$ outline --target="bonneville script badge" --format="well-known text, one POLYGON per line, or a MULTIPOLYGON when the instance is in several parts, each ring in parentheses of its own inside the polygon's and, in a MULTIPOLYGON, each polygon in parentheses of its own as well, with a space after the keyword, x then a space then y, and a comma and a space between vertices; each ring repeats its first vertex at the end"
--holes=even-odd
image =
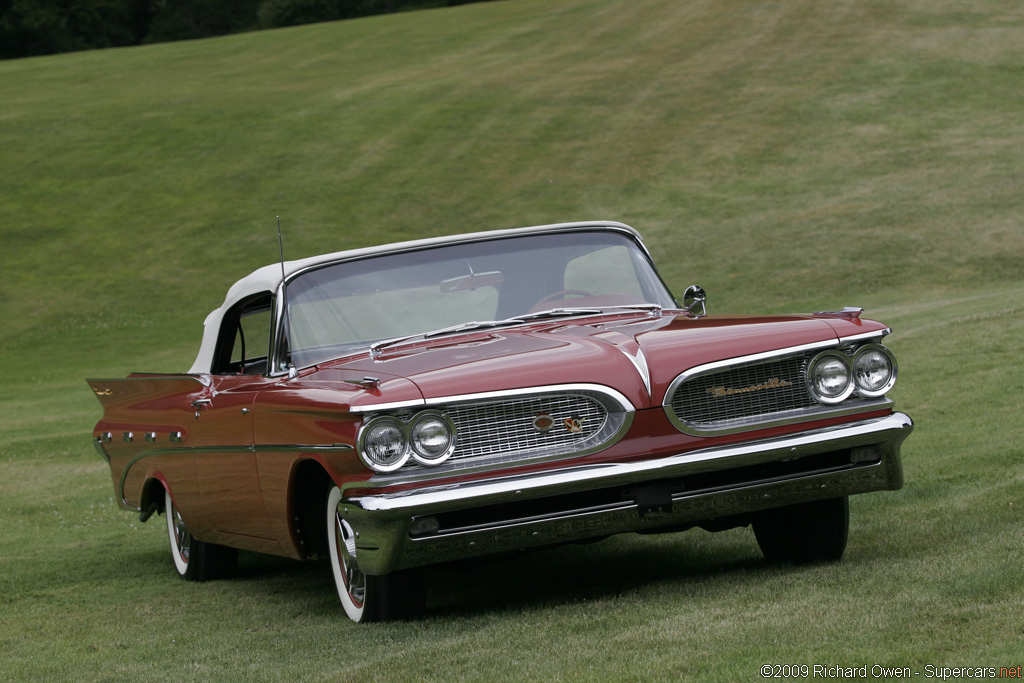
POLYGON ((777 378, 771 378, 765 382, 741 388, 728 388, 721 386, 717 386, 707 389, 707 393, 715 397, 724 397, 739 394, 751 393, 763 390, 792 386, 792 382, 777 378))

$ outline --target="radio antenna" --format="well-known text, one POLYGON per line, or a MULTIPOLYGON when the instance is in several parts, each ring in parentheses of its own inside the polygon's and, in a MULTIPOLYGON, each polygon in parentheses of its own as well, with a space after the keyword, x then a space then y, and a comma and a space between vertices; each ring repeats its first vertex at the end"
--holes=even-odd
POLYGON ((288 345, 288 334, 290 331, 290 315, 286 290, 286 278, 285 263, 283 247, 283 239, 281 229, 280 217, 278 214, 277 219, 277 227, 279 242, 280 260, 282 281, 281 282, 281 292, 284 314, 284 330, 280 333, 281 345, 281 351, 280 358, 283 367, 287 368, 290 377, 294 377, 296 373, 295 367, 289 362, 285 358, 288 345))
POLYGON ((280 216, 278 214, 277 219, 277 229, 279 241, 280 256, 282 280, 282 287, 285 283, 285 263, 283 247, 283 240, 281 230, 280 216))

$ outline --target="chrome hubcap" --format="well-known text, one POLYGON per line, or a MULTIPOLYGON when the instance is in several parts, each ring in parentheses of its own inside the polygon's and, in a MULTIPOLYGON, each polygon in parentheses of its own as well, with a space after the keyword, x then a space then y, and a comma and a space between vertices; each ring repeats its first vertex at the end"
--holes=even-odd
POLYGON ((183 561, 188 562, 190 551, 191 536, 187 528, 183 522, 180 514, 175 507, 172 512, 177 550, 183 561))
POLYGON ((342 571, 347 592, 357 607, 362 605, 365 593, 365 575, 357 568, 356 557, 356 543, 355 534, 349 523, 342 518, 340 514, 336 514, 335 533, 338 557, 342 571))

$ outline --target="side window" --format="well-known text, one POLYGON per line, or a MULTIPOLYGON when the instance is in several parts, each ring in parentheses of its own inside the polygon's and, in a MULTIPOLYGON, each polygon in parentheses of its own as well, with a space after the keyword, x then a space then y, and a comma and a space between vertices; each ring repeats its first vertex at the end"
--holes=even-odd
POLYGON ((213 366, 213 372, 219 374, 264 374, 267 370, 267 365, 272 325, 272 296, 267 292, 246 299, 236 305, 224 315, 213 366))
POLYGON ((231 363, 242 367, 242 371, 248 374, 260 374, 265 371, 269 345, 271 316, 269 308, 244 312, 240 318, 231 355, 231 363), (261 363, 260 368, 254 372, 253 366, 261 363))

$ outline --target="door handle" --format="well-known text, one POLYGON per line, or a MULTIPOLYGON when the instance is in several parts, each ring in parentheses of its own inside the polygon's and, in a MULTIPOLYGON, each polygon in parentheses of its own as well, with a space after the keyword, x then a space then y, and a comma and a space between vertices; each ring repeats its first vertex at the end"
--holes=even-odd
POLYGON ((195 418, 198 419, 200 415, 200 410, 208 408, 212 405, 212 399, 195 399, 190 404, 195 412, 195 418))

